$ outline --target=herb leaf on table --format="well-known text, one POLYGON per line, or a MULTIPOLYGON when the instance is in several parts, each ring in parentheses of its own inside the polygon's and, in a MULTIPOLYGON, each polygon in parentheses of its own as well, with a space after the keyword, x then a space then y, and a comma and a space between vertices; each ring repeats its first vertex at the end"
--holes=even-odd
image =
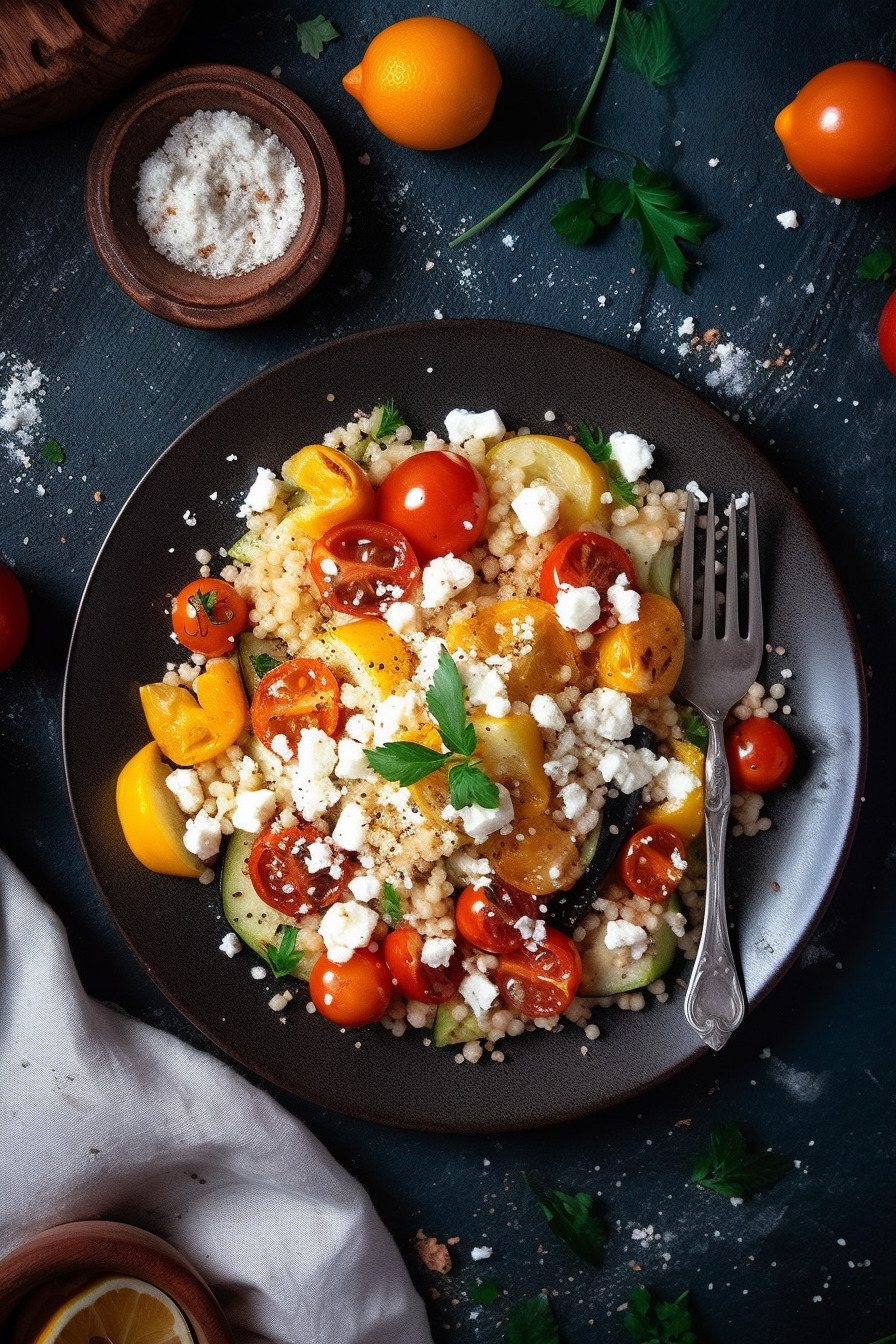
POLYGON ((559 1335, 548 1300, 541 1293, 516 1307, 510 1314, 505 1344, 559 1344, 559 1335))
POLYGON ((490 1306, 495 1302, 500 1293, 500 1286, 493 1277, 489 1276, 469 1288, 469 1296, 481 1306, 490 1306))
POLYGON ((41 451, 44 458, 54 464, 61 464, 65 459, 65 454, 60 444, 54 439, 48 438, 45 442, 41 451))
POLYGON ((320 13, 313 19, 301 21, 292 20, 296 23, 298 40, 303 54, 310 55, 315 59, 319 58, 326 44, 340 37, 340 34, 331 21, 320 13))
POLYGON ((591 22, 597 22, 607 0, 545 0, 548 5, 560 9, 569 14, 576 17, 582 17, 591 22))
POLYGON ((558 1190, 545 1188, 538 1178, 524 1172, 524 1177, 553 1232, 568 1244, 579 1258, 596 1267, 601 1265, 608 1238, 606 1222, 601 1215, 594 1210, 592 1196, 585 1192, 571 1194, 558 1190))
POLYGON ((687 62, 688 48, 711 31, 728 7, 728 0, 656 0, 647 10, 623 10, 617 36, 617 52, 620 62, 626 70, 639 75, 654 85, 661 86, 674 81, 681 73, 687 62))
POLYGON ((882 280, 889 280, 894 274, 894 259, 889 250, 883 247, 879 247, 861 259, 857 267, 856 274, 859 279, 882 280))
POLYGON ((674 181, 664 174, 653 172, 641 160, 636 160, 629 185, 630 199, 623 216, 634 219, 641 232, 641 256, 651 270, 659 269, 670 284, 682 291, 689 261, 678 245, 677 238, 698 244, 715 226, 707 217, 686 210, 683 199, 674 181))
POLYGON ((690 1180, 724 1196, 746 1198, 776 1184, 791 1168, 792 1161, 783 1155, 768 1151, 749 1153, 743 1132, 734 1124, 722 1124, 714 1127, 710 1134, 709 1148, 696 1159, 690 1180))
POLYGON ((693 1318, 687 1305, 688 1291, 683 1292, 676 1300, 668 1301, 655 1297, 646 1287, 637 1287, 630 1293, 628 1305, 629 1309, 624 1318, 625 1328, 637 1344, 696 1344, 697 1337, 693 1328, 693 1318))

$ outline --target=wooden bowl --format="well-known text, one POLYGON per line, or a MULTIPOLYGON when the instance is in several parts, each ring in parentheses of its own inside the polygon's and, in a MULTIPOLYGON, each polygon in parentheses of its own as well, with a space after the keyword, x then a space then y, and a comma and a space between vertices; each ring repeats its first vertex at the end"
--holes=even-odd
POLYGON ((153 81, 120 106, 103 126, 91 153, 87 168, 85 205, 88 229, 97 254, 111 277, 135 302, 156 315, 186 326, 217 329, 259 323, 291 305, 315 285, 330 263, 343 235, 346 209, 345 180, 338 152, 326 128, 302 99, 274 79, 240 67, 209 65, 183 68, 153 81), (291 152, 304 178, 305 207, 298 231, 282 256, 243 275, 215 278, 194 273, 167 259, 153 248, 137 216, 135 188, 141 163, 162 144, 177 121, 199 110, 230 110, 244 115, 272 131, 291 152))
POLYGON ((39 1290, 35 1299, 42 1306, 51 1304, 55 1295, 59 1297, 58 1305, 82 1285, 106 1274, 122 1274, 153 1284, 174 1300, 188 1320, 197 1344, 233 1344, 233 1339, 222 1311, 211 1291, 186 1258, 167 1242, 140 1228, 116 1222, 93 1220, 65 1224, 40 1232, 0 1261, 0 1338, 15 1341, 17 1336, 12 1324, 29 1295, 39 1290))

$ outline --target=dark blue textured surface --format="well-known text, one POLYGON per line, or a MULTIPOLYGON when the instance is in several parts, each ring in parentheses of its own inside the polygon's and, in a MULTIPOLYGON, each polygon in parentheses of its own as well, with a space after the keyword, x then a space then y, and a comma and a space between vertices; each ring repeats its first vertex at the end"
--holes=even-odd
MULTIPOLYGON (((284 356, 338 334, 432 315, 511 318, 567 329, 636 354, 691 386, 738 420, 798 494, 832 555, 855 614, 869 680, 871 733, 867 801, 851 858, 828 915, 800 964, 755 1012, 725 1050, 631 1104, 555 1130, 483 1139, 391 1132, 285 1101, 366 1184, 431 1302, 435 1338, 500 1340, 511 1306, 540 1287, 550 1291, 563 1342, 626 1340, 618 1308, 642 1281, 670 1298, 690 1286, 703 1344, 751 1344, 758 1339, 869 1344, 896 1327, 891 1261, 894 1250, 893 1012, 889 968, 896 931, 893 896, 891 672, 896 536, 892 498, 896 383, 878 359, 874 331, 887 288, 854 279, 856 261, 881 243, 896 251, 894 195, 839 205, 816 194, 789 170, 771 126, 775 114, 818 68, 854 56, 896 63, 892 4, 882 0, 854 7, 736 2, 676 86, 658 92, 614 67, 598 107, 594 134, 676 174, 691 199, 720 224, 701 249, 691 294, 684 297, 639 267, 633 225, 620 226, 601 244, 579 252, 558 240, 548 222, 553 205, 578 189, 574 172, 562 172, 470 246, 448 252, 448 239, 504 197, 537 166, 539 145, 562 129, 593 71, 590 29, 535 0, 420 5, 470 23, 491 41, 506 79, 496 120, 477 143, 438 156, 408 152, 380 138, 338 82, 375 32, 406 13, 399 4, 345 1, 331 11, 344 36, 316 62, 301 55, 280 6, 205 2, 157 68, 217 59, 281 73, 330 126, 343 155, 349 183, 350 231, 329 275, 302 305, 262 328, 218 334, 177 329, 145 314, 114 287, 94 256, 82 217, 83 171, 103 113, 0 144, 0 351, 0 395, 12 360, 30 360, 48 376, 40 433, 25 468, 0 435, 1 556, 16 567, 30 599, 34 627, 23 659, 0 679, 0 760, 13 787, 0 812, 0 842, 64 917, 88 989, 206 1047, 143 976, 109 924, 84 866, 68 810, 60 752, 59 706, 64 655, 78 599, 94 556, 117 510, 160 450, 222 395, 284 356), (790 1154, 801 1164, 773 1191, 739 1207, 686 1183, 691 1163, 715 1122, 740 1120, 757 1142, 790 1154), (545 1226, 523 1182, 524 1169, 560 1188, 593 1192, 613 1232, 603 1270, 582 1266, 545 1226), (679 353, 678 327, 689 315, 743 352, 738 372, 712 387, 707 351, 679 353), (445 1281, 419 1270, 410 1244, 417 1228, 456 1243, 454 1273, 445 1281), (493 1306, 479 1309, 466 1293, 487 1268, 505 1291, 493 1306), (61 442, 67 460, 57 469, 39 454, 45 435, 61 442), (800 228, 783 231, 775 215, 794 208, 800 228), (646 1245, 631 1234, 650 1225, 660 1238, 646 1245), (492 1246, 492 1260, 473 1262, 472 1247, 492 1246)), ((122 575, 122 630, 132 618, 122 575)))

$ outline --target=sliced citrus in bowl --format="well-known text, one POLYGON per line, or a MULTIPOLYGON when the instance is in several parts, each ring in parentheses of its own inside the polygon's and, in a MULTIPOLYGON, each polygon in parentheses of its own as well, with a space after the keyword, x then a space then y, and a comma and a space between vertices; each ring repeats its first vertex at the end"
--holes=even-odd
POLYGON ((186 1318, 171 1298, 155 1286, 131 1277, 112 1275, 96 1280, 71 1297, 52 1313, 33 1340, 33 1344, 92 1344, 96 1341, 112 1344, 194 1344, 194 1337, 186 1318))

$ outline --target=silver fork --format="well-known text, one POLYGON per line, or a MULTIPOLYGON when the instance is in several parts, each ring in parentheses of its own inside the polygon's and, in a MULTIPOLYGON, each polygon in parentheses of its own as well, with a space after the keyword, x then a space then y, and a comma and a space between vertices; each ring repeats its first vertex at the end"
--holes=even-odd
POLYGON ((697 524, 694 494, 689 495, 683 538, 678 602, 685 626, 685 657, 677 689, 704 716, 709 730, 705 770, 705 800, 707 867, 705 913, 700 942, 685 1001, 685 1017, 707 1046, 718 1051, 742 1020, 746 1006, 730 943, 725 904, 724 851, 731 792, 722 727, 727 714, 755 681, 764 648, 755 499, 749 495, 747 555, 747 633, 741 635, 735 501, 732 495, 729 508, 723 635, 718 636, 715 595, 716 531, 713 495, 708 500, 705 551, 703 612, 700 632, 694 633, 694 533, 697 524))

